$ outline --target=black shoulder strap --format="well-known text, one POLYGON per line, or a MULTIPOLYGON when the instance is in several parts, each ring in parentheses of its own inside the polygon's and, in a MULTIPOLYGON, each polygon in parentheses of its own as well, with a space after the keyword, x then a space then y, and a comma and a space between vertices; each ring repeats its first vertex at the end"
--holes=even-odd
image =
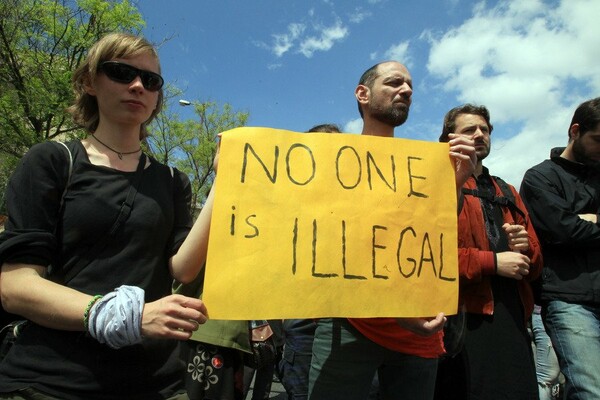
POLYGON ((64 274, 62 281, 65 285, 69 282, 91 262, 96 257, 102 252, 111 239, 130 215, 146 163, 146 156, 142 152, 134 179, 130 187, 125 200, 121 206, 119 213, 112 226, 106 234, 101 236, 99 240, 79 258, 75 264, 64 274))
POLYGON ((519 214, 526 221, 526 216, 524 212, 517 206, 515 201, 515 197, 508 184, 502 179, 494 175, 493 178, 501 190, 503 194, 503 202, 506 202, 506 206, 513 211, 519 214))
POLYGON ((516 205, 515 201, 515 197, 508 185, 505 181, 498 177, 492 175, 492 179, 497 183, 503 194, 502 197, 490 195, 485 194, 476 189, 472 189, 462 188, 461 190, 464 195, 470 195, 485 199, 492 202, 497 204, 503 207, 507 207, 513 212, 515 212, 522 216, 523 219, 527 219, 525 213, 516 205))
POLYGON ((62 209, 64 204, 64 199, 70 184, 70 182, 73 170, 73 166, 74 162, 72 153, 68 146, 64 142, 56 141, 57 144, 62 145, 59 147, 63 147, 67 153, 68 167, 68 173, 65 186, 62 193, 61 198, 59 205, 59 215, 63 214, 62 213, 62 209))

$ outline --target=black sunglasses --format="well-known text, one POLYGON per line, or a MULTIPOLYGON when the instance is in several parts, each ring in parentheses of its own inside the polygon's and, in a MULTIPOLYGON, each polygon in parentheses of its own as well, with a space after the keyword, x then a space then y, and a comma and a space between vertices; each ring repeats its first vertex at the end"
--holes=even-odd
POLYGON ((106 61, 99 64, 98 70, 103 71, 108 78, 116 82, 123 83, 131 83, 138 75, 141 79, 141 81, 145 89, 151 91, 157 91, 161 89, 164 83, 163 78, 158 74, 148 71, 139 69, 127 64, 115 61, 106 61))

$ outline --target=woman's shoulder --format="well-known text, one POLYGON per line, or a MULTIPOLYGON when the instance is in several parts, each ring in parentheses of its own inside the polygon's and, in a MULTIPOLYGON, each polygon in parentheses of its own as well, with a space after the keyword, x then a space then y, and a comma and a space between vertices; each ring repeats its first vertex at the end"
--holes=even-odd
POLYGON ((64 154, 66 150, 61 142, 51 141, 51 140, 34 144, 27 152, 24 157, 35 157, 50 158, 58 156, 64 154))
POLYGON ((32 170, 62 170, 64 166, 72 164, 72 158, 71 151, 66 148, 64 144, 54 141, 45 141, 33 145, 25 154, 20 161, 21 169, 32 170))

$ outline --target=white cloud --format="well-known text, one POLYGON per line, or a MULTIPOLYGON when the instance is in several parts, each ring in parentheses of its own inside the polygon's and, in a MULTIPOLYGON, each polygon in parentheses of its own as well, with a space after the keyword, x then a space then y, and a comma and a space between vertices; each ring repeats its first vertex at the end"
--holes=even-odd
MULTIPOLYGON (((347 37, 350 31, 342 22, 339 18, 334 16, 335 21, 332 25, 327 26, 314 22, 316 18, 316 12, 314 8, 308 10, 308 16, 311 24, 299 22, 289 24, 285 33, 279 33, 271 35, 273 39, 270 46, 262 42, 254 43, 259 47, 268 49, 277 57, 281 57, 288 52, 299 53, 310 59, 316 51, 329 51, 336 43, 341 41, 347 37)), ((356 22, 370 13, 360 14, 356 13, 351 16, 356 22)))
POLYGON ((409 46, 409 41, 407 40, 394 45, 391 45, 388 49, 384 51, 382 57, 379 56, 379 52, 375 51, 370 53, 369 56, 370 60, 375 60, 379 61, 384 60, 395 60, 400 62, 407 66, 410 69, 412 65, 412 58, 409 54, 408 50, 409 46))
POLYGON ((371 12, 363 10, 363 9, 359 7, 358 6, 353 13, 349 15, 349 22, 357 24, 361 22, 365 19, 371 16, 372 14, 371 12))
POLYGON ((267 69, 270 70, 275 70, 281 68, 283 64, 281 63, 274 63, 267 65, 267 69))
POLYGON ((345 123, 342 129, 343 132, 348 133, 353 133, 360 134, 362 131, 363 126, 363 122, 362 118, 359 117, 359 118, 351 120, 345 123))
POLYGON ((348 28, 344 27, 339 20, 335 25, 326 28, 322 28, 318 37, 313 36, 305 39, 300 43, 299 50, 305 57, 310 58, 315 51, 327 51, 331 49, 335 43, 335 42, 343 40, 349 33, 348 28))
POLYGON ((410 68, 412 63, 411 58, 408 52, 409 44, 408 40, 399 43, 395 45, 393 45, 384 52, 384 59, 389 60, 395 60, 400 62, 410 68))
POLYGON ((274 41, 272 49, 273 53, 278 57, 280 57, 288 51, 293 46, 295 42, 305 30, 305 25, 298 23, 290 23, 288 27, 287 33, 281 34, 273 34, 274 41))
POLYGON ((564 109, 542 120, 529 121, 523 125, 520 131, 514 135, 507 138, 496 137, 496 130, 492 134, 492 150, 489 157, 483 162, 488 167, 493 175, 498 175, 518 189, 524 172, 531 167, 548 158, 552 147, 565 147, 568 140, 567 129, 576 105, 570 109, 564 109))
POLYGON ((565 145, 567 127, 575 107, 583 100, 597 96, 600 91, 600 25, 596 22, 600 11, 600 0, 512 0, 498 2, 493 8, 481 1, 474 7, 472 17, 453 29, 436 36, 429 32, 423 34, 431 43, 428 65, 429 74, 440 80, 440 86, 447 92, 454 93, 460 102, 473 102, 487 105, 497 128, 494 132, 492 154, 484 163, 496 174, 514 183, 520 182, 524 170, 548 157, 550 146, 565 145))

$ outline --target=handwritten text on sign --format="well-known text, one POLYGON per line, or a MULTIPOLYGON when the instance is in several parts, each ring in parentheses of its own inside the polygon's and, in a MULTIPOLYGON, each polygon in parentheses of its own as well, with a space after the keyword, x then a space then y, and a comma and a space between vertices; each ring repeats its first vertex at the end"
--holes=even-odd
POLYGON ((217 319, 263 319, 324 317, 328 316, 370 317, 433 316, 442 311, 448 314, 456 312, 458 287, 457 272, 456 198, 454 173, 446 144, 346 134, 308 134, 263 128, 238 128, 222 134, 215 202, 212 218, 207 266, 203 298, 207 305, 210 317, 217 319))

